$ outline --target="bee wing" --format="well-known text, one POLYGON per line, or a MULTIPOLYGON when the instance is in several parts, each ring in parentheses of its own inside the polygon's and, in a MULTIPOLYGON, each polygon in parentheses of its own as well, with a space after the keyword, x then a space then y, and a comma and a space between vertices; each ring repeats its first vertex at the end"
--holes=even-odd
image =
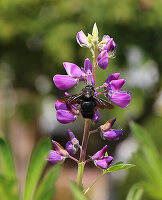
POLYGON ((101 98, 94 96, 94 98, 96 101, 97 108, 98 107, 102 109, 112 109, 115 107, 107 101, 101 98))
POLYGON ((70 105, 79 104, 80 103, 80 99, 82 96, 82 94, 77 94, 75 95, 71 95, 62 97, 59 101, 64 102, 70 105))

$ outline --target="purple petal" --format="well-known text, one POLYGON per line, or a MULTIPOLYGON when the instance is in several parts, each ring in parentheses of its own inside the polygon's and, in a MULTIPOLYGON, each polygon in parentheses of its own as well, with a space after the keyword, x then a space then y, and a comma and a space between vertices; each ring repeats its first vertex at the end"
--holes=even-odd
POLYGON ((76 37, 78 44, 82 47, 88 47, 88 41, 86 36, 82 30, 79 32, 78 32, 76 37))
POLYGON ((71 141, 74 137, 75 139, 75 136, 73 132, 69 129, 68 128, 67 132, 70 139, 71 141))
POLYGON ((125 92, 112 92, 112 93, 109 97, 111 101, 120 107, 124 108, 125 107, 129 105, 127 104, 129 104, 131 99, 131 95, 129 93, 125 92))
POLYGON ((104 159, 99 160, 95 160, 94 162, 97 167, 104 169, 108 169, 108 168, 111 164, 114 159, 112 158, 114 157, 108 156, 106 157, 102 158, 104 159))
POLYGON ((117 80, 119 78, 120 74, 121 73, 117 73, 109 75, 105 82, 108 84, 113 80, 117 80))
POLYGON ((125 79, 121 79, 117 80, 112 80, 109 85, 108 87, 108 91, 110 88, 110 90, 117 91, 121 90, 122 87, 126 81, 125 79))
POLYGON ((72 122, 76 120, 76 116, 74 115, 70 112, 66 110, 57 110, 57 119, 59 122, 64 124, 72 122))
POLYGON ((102 51, 99 55, 97 59, 98 63, 98 66, 103 69, 106 69, 108 65, 109 61, 109 56, 106 50, 104 51, 102 51))
POLYGON ((68 141, 66 144, 66 149, 68 153, 72 156, 74 155, 73 149, 73 145, 71 141, 68 141))
POLYGON ((104 50, 110 51, 112 48, 111 46, 113 45, 113 39, 110 39, 107 43, 105 47, 104 46, 104 50))
POLYGON ((92 160, 98 160, 103 158, 104 157, 107 150, 107 145, 105 145, 101 150, 97 152, 92 156, 92 160))
POLYGON ((82 72, 80 68, 75 64, 67 62, 64 62, 63 65, 68 75, 74 78, 80 78, 82 74, 82 72))
POLYGON ((115 130, 111 129, 111 130, 103 132, 103 137, 109 140, 119 140, 119 138, 123 133, 123 131, 121 130, 115 130))
POLYGON ((108 156, 103 158, 106 159, 107 162, 109 166, 110 166, 114 159, 112 156, 108 156))
POLYGON ((88 85, 92 85, 93 87, 94 83, 93 75, 89 70, 89 74, 87 71, 87 83, 88 85))
POLYGON ((71 144, 72 142, 73 148, 73 153, 75 154, 78 150, 80 147, 78 139, 76 138, 73 132, 69 129, 68 128, 67 132, 69 136, 70 140, 71 144))
POLYGON ((110 51, 113 51, 117 49, 117 46, 115 42, 114 43, 114 39, 113 41, 110 49, 110 51))
POLYGON ((50 150, 49 153, 47 160, 48 161, 53 164, 58 163, 56 162, 61 162, 65 160, 65 157, 62 156, 57 153, 56 151, 50 150))
POLYGON ((67 108, 66 104, 61 102, 62 101, 57 100, 55 104, 55 109, 58 110, 67 110, 67 108))
POLYGON ((102 39, 102 40, 106 40, 107 42, 111 39, 109 35, 104 35, 102 39))
POLYGON ((84 64, 85 74, 89 69, 92 73, 92 66, 91 62, 89 58, 86 58, 84 62, 84 64))
POLYGON ((96 110, 94 114, 92 121, 93 120, 94 123, 98 123, 100 119, 100 113, 98 109, 97 108, 97 112, 96 110))
POLYGON ((105 159, 100 159, 102 160, 95 160, 94 163, 97 167, 104 169, 107 169, 108 167, 108 165, 105 159))
POLYGON ((80 146, 79 143, 80 142, 75 138, 71 141, 68 141, 66 144, 66 149, 71 156, 73 156, 75 153, 76 155, 76 153, 78 150, 80 146), (76 142, 75 143, 76 140, 78 141, 76 142))
POLYGON ((75 85, 77 84, 77 79, 75 79, 67 75, 55 75, 53 78, 53 80, 57 88, 59 88, 61 90, 66 90, 71 88, 75 85))

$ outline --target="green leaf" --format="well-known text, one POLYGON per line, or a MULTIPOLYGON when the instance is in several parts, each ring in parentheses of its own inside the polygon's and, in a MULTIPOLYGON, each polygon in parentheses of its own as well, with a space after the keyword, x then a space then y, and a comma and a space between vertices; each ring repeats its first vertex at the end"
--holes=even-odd
POLYGON ((116 163, 115 163, 111 166, 117 166, 115 165, 123 164, 123 162, 121 161, 116 163))
POLYGON ((143 189, 142 184, 138 183, 134 185, 133 185, 129 191, 127 196, 126 200, 141 200, 143 193, 143 189))
POLYGON ((104 170, 104 173, 114 172, 123 170, 136 166, 133 164, 123 164, 117 163, 119 164, 115 164, 111 166, 106 170, 104 170))
POLYGON ((160 188, 162 188, 162 181, 161 160, 160 155, 153 141, 149 135, 149 133, 139 125, 133 122, 131 122, 130 125, 131 129, 140 145, 140 152, 138 153, 142 153, 138 157, 138 164, 140 167, 142 173, 148 178, 150 182, 153 182, 153 184, 157 190, 160 188))
POLYGON ((26 179, 26 182, 24 194, 24 200, 33 200, 34 193, 35 191, 39 180, 45 166, 47 162, 46 159, 51 146, 48 138, 44 138, 46 139, 41 140, 36 147, 36 148, 32 154, 30 162, 26 179))
POLYGON ((131 123, 130 121, 130 127, 135 136, 138 141, 138 142, 142 144, 141 148, 145 147, 144 145, 150 146, 149 147, 154 154, 157 155, 159 154, 157 149, 153 142, 152 141, 151 137, 150 136, 144 128, 132 121, 131 123))
POLYGON ((9 178, 7 179, 12 179, 16 180, 15 169, 14 165, 13 158, 9 144, 2 138, 0 138, 0 164, 1 174, 5 176, 3 177, 9 178))
POLYGON ((48 171, 39 185, 37 190, 35 194, 34 200, 51 200, 54 195, 55 191, 55 189, 54 185, 59 175, 60 169, 60 165, 56 165, 54 166, 50 169, 48 171))
POLYGON ((78 187, 76 183, 72 182, 71 182, 70 186, 75 199, 76 200, 88 200, 86 196, 84 195, 82 190, 78 187))
POLYGON ((18 187, 17 181, 13 180, 14 179, 9 179, 3 176, 0 176, 0 199, 5 200, 11 200, 9 199, 15 200, 19 200, 18 187))

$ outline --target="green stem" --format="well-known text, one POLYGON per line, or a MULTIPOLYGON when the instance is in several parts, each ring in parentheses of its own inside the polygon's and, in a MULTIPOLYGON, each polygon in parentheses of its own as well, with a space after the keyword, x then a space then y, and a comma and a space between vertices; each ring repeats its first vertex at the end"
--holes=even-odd
POLYGON ((96 183, 96 182, 100 180, 104 174, 103 172, 100 176, 98 176, 96 180, 88 187, 84 193, 85 195, 96 183))
POLYGON ((77 179, 77 183, 80 187, 82 184, 83 175, 85 163, 85 159, 87 146, 89 134, 90 123, 90 119, 85 119, 84 131, 83 135, 82 146, 80 154, 80 158, 78 164, 78 170, 77 179))
POLYGON ((77 181, 77 185, 81 186, 82 185, 82 181, 84 169, 85 163, 84 162, 80 162, 79 164, 78 162, 78 168, 77 181))

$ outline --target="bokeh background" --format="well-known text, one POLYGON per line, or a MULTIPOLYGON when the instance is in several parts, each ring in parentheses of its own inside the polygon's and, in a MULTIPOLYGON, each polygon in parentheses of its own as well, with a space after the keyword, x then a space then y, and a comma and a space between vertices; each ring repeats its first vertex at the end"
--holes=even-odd
MULTIPOLYGON (((126 109, 116 108, 112 111, 102 111, 100 124, 113 117, 118 118, 115 127, 124 129, 124 135, 119 142, 114 142, 102 141, 97 134, 90 138, 88 152, 91 155, 105 144, 109 145, 109 154, 115 156, 116 161, 120 161, 136 163, 136 159, 131 155, 139 154, 138 147, 140 148, 129 128, 129 123, 132 119, 137 122, 147 129, 159 152, 162 152, 161 144, 162 138, 162 58, 161 54, 162 50, 162 0, 99 0, 22 0, 0 0, 0 129, 1 135, 7 135, 10 141, 15 160, 17 175, 20 185, 20 191, 23 186, 26 172, 30 156, 33 149, 39 139, 44 136, 51 137, 63 145, 65 145, 68 139, 66 129, 70 127, 80 140, 81 139, 83 128, 83 120, 78 119, 75 123, 68 125, 61 125, 56 120, 54 104, 58 98, 65 94, 57 89, 53 83, 52 79, 55 74, 66 74, 62 64, 65 61, 74 63, 83 68, 84 59, 91 56, 89 49, 82 48, 78 45, 75 38, 78 31, 82 30, 86 33, 91 33, 94 22, 98 25, 100 40, 105 33, 114 38, 117 45, 116 57, 110 61, 109 66, 106 71, 98 69, 97 74, 97 85, 102 84, 110 73, 121 72, 121 78, 126 78, 125 90, 129 91, 133 97, 131 103, 126 109)), ((101 199, 122 200, 126 199, 127 194, 132 185, 146 179, 138 164, 136 168, 128 170, 125 172, 115 173, 105 178, 103 184, 98 184, 98 193, 105 196, 101 199)), ((75 164, 67 161, 62 172, 64 177, 68 174, 75 179, 76 168, 75 164)), ((93 177, 98 172, 91 164, 87 168, 87 177, 93 177)), ((70 93, 75 94, 80 92, 84 84, 82 84, 69 91, 70 93)), ((143 199, 159 199, 154 197, 147 192, 144 192, 143 199)), ((53 199, 65 199, 65 197, 60 197, 59 191, 53 199)), ((64 194, 68 200, 69 189, 66 189, 64 194)), ((65 184, 63 181, 58 183, 60 188, 65 184)))

